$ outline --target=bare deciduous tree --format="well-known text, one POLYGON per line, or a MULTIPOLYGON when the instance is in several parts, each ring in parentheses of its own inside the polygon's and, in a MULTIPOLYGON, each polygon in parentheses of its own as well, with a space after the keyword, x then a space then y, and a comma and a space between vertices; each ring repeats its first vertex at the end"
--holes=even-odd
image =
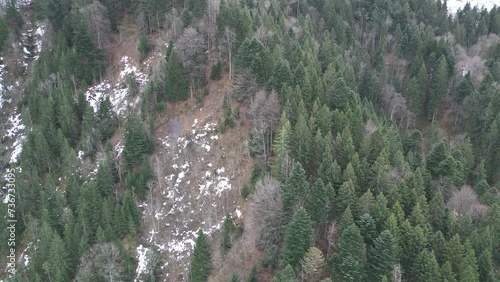
POLYGON ((393 266, 393 269, 391 275, 392 276, 391 279, 392 282, 401 282, 402 273, 401 270, 401 266, 398 264, 397 264, 393 266))
POLYGON ((86 20, 88 32, 99 49, 102 49, 104 45, 108 43, 111 32, 111 26, 108 14, 107 8, 103 5, 98 0, 94 0, 92 3, 81 8, 80 7, 80 11, 86 20))
POLYGON ((250 206, 250 215, 252 216, 253 226, 255 226, 257 235, 257 246, 261 249, 270 250, 279 245, 285 228, 285 220, 283 212, 280 183, 268 175, 261 180, 256 185, 256 190, 254 194, 253 200, 250 206))
POLYGON ((404 129, 406 130, 410 127, 414 126, 415 120, 416 118, 414 113, 410 111, 407 107, 407 102, 405 98, 399 93, 397 93, 392 85, 386 85, 383 90, 383 99, 386 104, 386 110, 388 113, 389 119, 397 124, 400 129, 404 129))
POLYGON ((196 79, 204 75, 205 66, 207 59, 206 48, 204 40, 202 35, 197 32, 194 28, 190 27, 185 29, 183 33, 175 45, 175 50, 184 68, 185 73, 190 77, 190 84, 191 99, 196 86, 195 84, 196 79))
POLYGON ((248 115, 252 122, 250 143, 257 145, 262 156, 262 161, 267 165, 271 150, 273 138, 272 134, 277 128, 280 116, 281 109, 277 95, 273 90, 267 97, 265 91, 262 90, 257 92, 249 107, 248 115))
POLYGON ((460 216, 470 215, 474 220, 479 220, 482 215, 487 211, 487 207, 479 203, 476 192, 469 186, 463 185, 460 190, 453 191, 452 195, 447 204, 450 209, 455 212, 460 216))
POLYGON ((225 28, 224 36, 225 46, 227 50, 228 55, 229 73, 229 78, 231 81, 232 77, 232 50, 233 46, 236 41, 236 35, 234 31, 228 27, 225 28))
POLYGON ((245 68, 245 69, 238 70, 232 82, 233 86, 235 97, 237 101, 244 101, 254 96, 258 89, 258 85, 255 78, 254 78, 249 69, 245 68))
POLYGON ((99 276, 103 278, 107 281, 122 281, 124 269, 121 261, 122 255, 120 250, 114 243, 104 243, 100 244, 96 244, 82 257, 79 269, 75 278, 75 281, 88 281, 89 278, 97 274, 99 276))

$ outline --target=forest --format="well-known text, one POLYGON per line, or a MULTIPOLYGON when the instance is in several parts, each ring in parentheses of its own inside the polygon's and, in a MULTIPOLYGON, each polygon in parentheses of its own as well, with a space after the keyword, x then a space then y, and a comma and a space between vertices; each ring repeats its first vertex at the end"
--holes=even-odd
POLYGON ((0 207, 0 281, 60 282, 71 281, 219 281, 326 282, 361 281, 500 282, 500 37, 500 6, 489 9, 467 5, 452 14, 442 0, 32 0, 28 5, 6 0, 0 18, 0 52, 3 61, 15 60, 17 42, 23 40, 26 65, 16 63, 9 70, 13 77, 22 77, 22 90, 15 94, 13 108, 21 114, 26 133, 18 161, 1 165, 15 174, 16 274, 8 273, 8 198, 0 207), (162 263, 164 257, 172 256, 157 249, 148 258, 148 269, 139 275, 136 248, 145 232, 141 204, 147 199, 159 176, 152 160, 158 153, 157 123, 177 105, 200 103, 214 95, 222 95, 223 109, 218 118, 217 132, 223 137, 239 127, 247 129, 246 142, 252 168, 251 175, 237 191, 248 221, 240 223, 228 212, 218 233, 207 234, 199 227, 186 274, 174 276, 175 271, 162 263), (84 93, 113 70, 111 57, 125 27, 136 32, 137 61, 144 62, 158 49, 162 58, 150 67, 144 86, 133 76, 128 77, 122 88, 139 103, 118 114, 109 95, 92 102, 84 93), (256 258, 248 267, 232 267, 231 249, 247 240, 251 231, 256 258), (39 22, 47 23, 43 46, 39 52, 31 33, 39 22), (224 94, 208 92, 214 82, 231 85, 224 94), (124 146, 120 153, 113 148, 118 138, 124 146))

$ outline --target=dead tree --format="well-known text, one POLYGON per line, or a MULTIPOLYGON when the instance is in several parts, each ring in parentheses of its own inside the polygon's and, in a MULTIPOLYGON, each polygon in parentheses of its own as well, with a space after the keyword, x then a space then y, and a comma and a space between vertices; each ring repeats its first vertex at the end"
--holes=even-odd
POLYGON ((104 45, 108 42, 111 32, 111 26, 108 14, 107 8, 103 5, 97 0, 95 0, 90 4, 79 9, 86 21, 87 27, 88 32, 94 42, 99 49, 102 49, 104 45))

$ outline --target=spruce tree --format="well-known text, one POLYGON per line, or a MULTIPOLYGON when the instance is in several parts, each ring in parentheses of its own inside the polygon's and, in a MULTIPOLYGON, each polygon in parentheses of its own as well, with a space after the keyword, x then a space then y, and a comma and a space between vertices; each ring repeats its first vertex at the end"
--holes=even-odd
POLYGON ((285 180, 288 176, 289 171, 291 167, 291 154, 290 147, 291 127, 290 123, 286 117, 285 111, 284 113, 283 111, 280 121, 275 138, 273 144, 272 150, 274 155, 271 159, 270 163, 271 173, 279 180, 285 180))
POLYGON ((207 281, 211 271, 212 271, 212 261, 210 248, 207 240, 202 230, 199 228, 198 234, 192 256, 191 261, 191 268, 189 276, 189 282, 202 282, 207 281))
POLYGON ((312 223, 310 218, 305 209, 301 208, 294 214, 292 219, 288 225, 285 232, 284 239, 283 262, 287 265, 291 265, 294 269, 298 269, 299 267, 300 260, 307 251, 311 246, 313 242, 313 234, 312 223))
POLYGON ((318 179, 314 184, 310 186, 310 190, 308 191, 305 203, 305 208, 310 216, 313 223, 317 226, 322 224, 326 222, 328 217, 328 198, 324 183, 321 179, 318 179))
POLYGON ((439 107, 443 99, 446 94, 448 86, 448 67, 446 59, 443 55, 439 60, 436 68, 433 72, 433 74, 429 88, 429 95, 427 103, 427 111, 430 118, 431 116, 433 121, 434 121, 437 108, 439 107))
POLYGON ((296 279, 296 275, 291 265, 288 264, 284 269, 273 278, 272 282, 296 282, 297 278, 296 279))
POLYGON ((286 182, 282 187, 282 193, 283 209, 288 219, 292 217, 298 207, 302 206, 303 202, 303 196, 309 189, 309 183, 307 182, 305 172, 300 163, 296 163, 293 168, 292 172, 286 182))
POLYGON ((364 257, 364 243, 359 229, 354 223, 345 229, 338 241, 339 252, 330 257, 329 263, 331 271, 336 279, 340 281, 362 281, 365 274, 363 265, 364 257))
POLYGON ((377 281, 381 280, 385 275, 389 276, 394 266, 397 262, 397 244, 394 239, 393 235, 388 230, 384 230, 375 240, 373 246, 368 253, 370 270, 370 276, 373 277, 373 281, 377 281))
POLYGON ((438 282, 442 281, 439 266, 437 262, 433 251, 431 251, 424 249, 417 255, 412 264, 411 271, 408 276, 409 281, 423 281, 438 282))
POLYGON ((167 72, 165 81, 166 89, 164 96, 167 101, 174 102, 188 99, 188 85, 185 79, 183 67, 175 51, 176 50, 172 50, 170 55, 168 59, 167 72))
POLYGON ((232 218, 230 213, 228 212, 225 217, 221 236, 221 247, 222 255, 225 255, 232 245, 232 237, 235 230, 235 226, 232 218))

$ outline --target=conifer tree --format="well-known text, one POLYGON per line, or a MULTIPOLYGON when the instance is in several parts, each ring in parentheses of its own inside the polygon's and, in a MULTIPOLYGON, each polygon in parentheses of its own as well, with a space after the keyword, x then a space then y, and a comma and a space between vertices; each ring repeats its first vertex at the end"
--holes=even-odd
POLYGON ((356 199, 357 199, 354 185, 352 181, 348 180, 349 181, 344 182, 340 188, 337 196, 335 205, 334 205, 337 211, 337 214, 340 214, 343 210, 344 212, 347 207, 351 207, 351 209, 355 209, 357 208, 356 203, 356 199))
POLYGON ((50 280, 57 282, 61 282, 68 281, 68 264, 67 266, 68 254, 64 244, 62 240, 57 233, 55 233, 51 243, 49 265, 50 272, 49 277, 53 279, 50 280))
POLYGON ((284 269, 273 278, 272 282, 296 282, 296 275, 291 265, 289 263, 284 269))
POLYGON ((352 156, 354 155, 355 151, 354 143, 353 142, 350 131, 346 126, 342 131, 338 152, 338 162, 342 169, 346 169, 345 168, 350 161, 351 163, 352 156))
POLYGON ((230 213, 228 212, 225 217, 221 236, 221 246, 222 254, 225 255, 232 245, 232 236, 235 228, 233 220, 230 213))
POLYGON ((427 103, 427 110, 429 115, 434 122, 436 111, 440 104, 443 98, 446 94, 448 86, 448 67, 446 59, 443 55, 439 60, 436 68, 433 72, 433 74, 429 88, 429 97, 427 103))
POLYGON ((393 236, 388 230, 384 230, 375 240, 373 246, 369 252, 369 256, 370 276, 373 277, 373 281, 377 281, 381 280, 385 276, 389 276, 394 266, 397 262, 397 246, 393 236))
POLYGON ((282 191, 283 209, 288 219, 290 219, 298 208, 298 207, 302 206, 303 200, 303 196, 309 189, 309 183, 307 182, 305 172, 300 163, 296 163, 293 168, 292 172, 286 182, 282 187, 282 191))
POLYGON ((326 191, 325 186, 322 180, 318 179, 314 184, 310 186, 310 190, 308 191, 304 207, 307 211, 310 216, 313 223, 317 226, 322 224, 326 222, 328 217, 328 197, 326 191))
POLYGON ((411 273, 408 274, 408 278, 412 281, 429 281, 434 282, 442 281, 439 266, 437 262, 433 251, 425 249, 418 254, 413 263, 411 269, 411 273))
POLYGON ((247 280, 247 282, 255 282, 259 281, 257 279, 257 267, 254 265, 247 280))
POLYGON ((308 281, 315 281, 323 274, 325 264, 325 260, 322 251, 315 247, 311 247, 305 254, 303 258, 301 259, 302 271, 305 277, 308 281))
POLYGON ((295 156, 295 160, 302 164, 304 168, 307 172, 310 172, 311 150, 311 145, 313 141, 312 133, 303 115, 299 115, 295 126, 293 130, 293 134, 291 140, 291 149, 295 156))
POLYGON ((291 127, 290 123, 286 117, 285 111, 284 113, 283 111, 280 121, 275 138, 273 144, 273 152, 274 156, 272 157, 270 166, 271 172, 277 179, 282 181, 286 179, 291 168, 291 154, 290 147, 291 127))
POLYGON ((183 67, 175 51, 176 50, 172 50, 168 60, 167 72, 166 76, 165 83, 166 88, 164 96, 167 101, 175 102, 188 99, 188 84, 185 79, 183 67))
POLYGON ((96 153, 98 140, 100 140, 99 134, 95 128, 95 122, 96 124, 94 113, 92 107, 88 106, 85 109, 82 123, 81 138, 81 142, 82 150, 87 157, 93 158, 96 153))
POLYGON ((195 244, 191 260, 191 268, 189 278, 189 282, 200 282, 207 281, 211 271, 212 271, 212 261, 210 248, 207 240, 202 230, 199 229, 197 238, 195 244))
POLYGON ((365 243, 369 246, 371 246, 373 242, 377 235, 375 222, 371 216, 371 215, 366 213, 362 215, 361 215, 360 219, 357 221, 357 225, 358 225, 362 236, 365 243))
POLYGON ((359 229, 354 223, 345 229, 338 241, 339 252, 331 256, 329 264, 332 269, 332 272, 335 278, 340 281, 362 281, 364 276, 364 265, 363 267, 364 248, 363 239, 359 229))
POLYGON ((300 260, 311 246, 313 241, 313 234, 312 223, 310 218, 305 209, 301 208, 294 214, 292 219, 288 225, 285 232, 284 239, 284 249, 283 254, 284 260, 284 264, 290 265, 297 270, 299 266, 300 260))

